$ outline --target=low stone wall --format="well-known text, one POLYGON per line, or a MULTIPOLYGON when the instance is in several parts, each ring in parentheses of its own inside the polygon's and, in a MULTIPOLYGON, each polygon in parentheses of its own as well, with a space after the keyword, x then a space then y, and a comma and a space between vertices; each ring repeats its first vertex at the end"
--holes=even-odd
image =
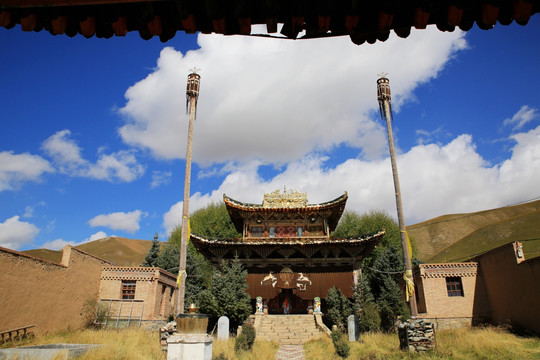
POLYGON ((398 332, 401 349, 416 352, 421 352, 434 349, 436 345, 435 327, 431 321, 420 319, 411 319, 406 322, 400 323, 398 326, 398 332))
POLYGON ((167 323, 159 329, 160 331, 160 343, 162 347, 162 350, 165 351, 167 350, 167 339, 173 335, 176 331, 177 329, 176 325, 177 325, 176 321, 172 321, 167 323))
POLYGON ((423 317, 424 320, 432 322, 438 330, 455 329, 471 327, 473 324, 473 317, 457 317, 435 318, 423 317))

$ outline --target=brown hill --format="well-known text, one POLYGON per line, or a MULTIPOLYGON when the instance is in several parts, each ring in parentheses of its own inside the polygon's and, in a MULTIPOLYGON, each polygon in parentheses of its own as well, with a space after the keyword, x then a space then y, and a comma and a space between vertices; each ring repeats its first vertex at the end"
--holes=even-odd
POLYGON ((58 251, 47 249, 32 249, 34 250, 29 250, 21 251, 21 252, 35 257, 41 259, 52 261, 56 263, 60 263, 62 259, 62 251, 58 251))
MULTIPOLYGON (((406 227, 409 233, 415 242, 417 251, 417 257, 422 260, 431 262, 442 261, 458 261, 470 256, 484 252, 506 243, 514 241, 533 240, 540 237, 540 200, 528 203, 471 213, 446 215, 406 227)), ((536 245, 524 243, 525 248, 535 252, 531 247, 536 245)))
MULTIPOLYGON (((119 266, 139 266, 143 261, 151 246, 152 241, 148 240, 138 240, 119 237, 108 237, 100 239, 82 244, 76 247, 95 256, 109 261, 119 266)), ((37 249, 33 250, 22 251, 24 253, 40 258, 57 262, 61 262, 62 252, 45 249, 37 249)))

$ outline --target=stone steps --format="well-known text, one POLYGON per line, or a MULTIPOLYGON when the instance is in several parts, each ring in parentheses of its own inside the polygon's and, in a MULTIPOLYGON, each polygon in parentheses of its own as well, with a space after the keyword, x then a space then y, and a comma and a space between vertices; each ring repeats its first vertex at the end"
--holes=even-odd
POLYGON ((301 345, 309 340, 318 338, 322 333, 317 329, 313 315, 258 315, 262 316, 257 334, 259 338, 271 341, 275 341, 283 345, 301 345))

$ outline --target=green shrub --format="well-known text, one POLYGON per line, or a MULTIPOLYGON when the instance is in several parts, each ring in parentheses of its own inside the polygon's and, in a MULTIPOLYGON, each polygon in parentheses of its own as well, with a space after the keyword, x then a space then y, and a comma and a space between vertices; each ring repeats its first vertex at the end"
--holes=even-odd
POLYGON ((89 328, 100 327, 104 324, 109 316, 109 308, 107 304, 99 302, 95 299, 88 299, 83 306, 83 312, 85 324, 85 327, 89 328))
POLYGON ((222 353, 212 358, 212 360, 228 360, 228 358, 222 353))
POLYGON ((371 302, 372 303, 366 303, 363 308, 359 313, 358 320, 359 318, 359 331, 362 332, 379 331, 381 324, 381 319, 377 307, 375 303, 371 302))
POLYGON ((342 358, 347 358, 349 355, 350 351, 350 347, 348 341, 346 340, 341 332, 337 330, 333 330, 331 334, 332 340, 335 350, 336 354, 342 358))
POLYGON ((254 343, 256 335, 255 330, 253 326, 249 324, 244 324, 242 329, 242 333, 236 338, 235 345, 235 351, 237 352, 250 350, 254 343))

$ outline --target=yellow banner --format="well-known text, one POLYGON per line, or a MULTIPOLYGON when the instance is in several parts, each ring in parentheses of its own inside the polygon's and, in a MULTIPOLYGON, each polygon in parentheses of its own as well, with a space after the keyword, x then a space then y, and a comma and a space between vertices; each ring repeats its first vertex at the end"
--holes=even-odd
POLYGON ((177 287, 180 288, 182 281, 183 277, 186 275, 186 271, 184 270, 181 271, 180 270, 177 278, 177 287))
POLYGON ((405 290, 406 296, 406 301, 409 302, 411 296, 413 296, 415 291, 414 284, 412 277, 413 276, 412 271, 413 270, 406 270, 403 276, 404 281, 405 279, 406 292, 405 290))

